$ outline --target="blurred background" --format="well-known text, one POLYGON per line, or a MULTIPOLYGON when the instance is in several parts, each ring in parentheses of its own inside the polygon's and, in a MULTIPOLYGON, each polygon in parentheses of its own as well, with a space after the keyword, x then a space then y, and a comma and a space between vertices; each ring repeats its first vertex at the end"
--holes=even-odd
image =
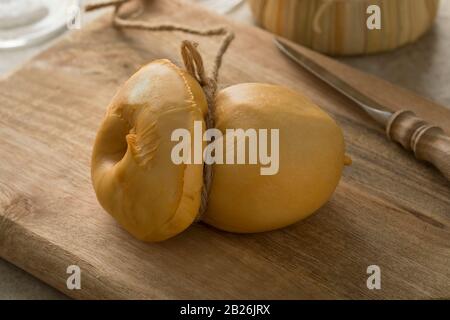
MULTIPOLYGON (((434 23, 434 16, 425 17, 428 31, 416 41, 396 49, 375 54, 336 58, 340 61, 399 85, 446 106, 450 107, 450 31, 450 0, 442 0, 434 23)), ((74 19, 74 28, 67 28, 67 15, 78 15, 76 8, 83 2, 84 4, 96 1, 66 0, 0 0, 0 79, 5 78, 29 59, 49 47, 56 41, 69 32, 82 32, 82 28, 78 30, 74 19)), ((272 27, 280 17, 272 17, 270 14, 278 0, 184 0, 197 3, 232 19, 246 24, 263 26, 270 30, 302 42, 302 34, 290 27, 274 29, 272 27), (260 1, 256 6, 254 1, 260 1), (264 6, 258 7, 263 2, 264 6)), ((0 258, 0 299, 59 299, 67 297, 0 258)), ((82 15, 81 23, 85 24, 112 9, 105 9, 82 15)), ((319 11, 324 25, 318 27, 327 26, 327 10, 334 9, 319 5, 315 8, 319 11)), ((294 16, 288 5, 285 9, 294 22, 300 17, 294 16)), ((327 47, 320 46, 320 41, 308 45, 326 51, 327 47)), ((435 3, 439 0, 416 0, 435 3)), ((307 2, 316 0, 289 0, 307 2)), ((334 28, 325 29, 320 32, 326 32, 334 28)), ((330 0, 317 0, 324 3, 330 0)), ((418 15, 422 12, 419 7, 418 15)))

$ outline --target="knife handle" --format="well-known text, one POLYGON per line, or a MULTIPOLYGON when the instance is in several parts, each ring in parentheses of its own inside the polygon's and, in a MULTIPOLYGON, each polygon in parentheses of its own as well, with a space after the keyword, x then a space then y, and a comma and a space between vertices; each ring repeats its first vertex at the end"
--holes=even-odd
POLYGON ((450 181, 450 137, 439 127, 430 125, 425 121, 416 116, 413 112, 406 110, 396 111, 390 118, 386 129, 386 133, 389 139, 399 143, 406 149, 414 152, 416 159, 427 161, 432 164, 450 181))

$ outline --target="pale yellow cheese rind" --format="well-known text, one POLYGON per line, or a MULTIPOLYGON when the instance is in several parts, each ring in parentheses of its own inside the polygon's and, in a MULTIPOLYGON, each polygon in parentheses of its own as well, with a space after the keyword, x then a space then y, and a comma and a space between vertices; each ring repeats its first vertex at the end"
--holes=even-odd
POLYGON ((222 230, 244 233, 267 231, 287 226, 307 217, 323 205, 331 196, 339 182, 344 164, 344 141, 342 131, 332 118, 302 95, 283 87, 265 84, 250 83, 235 85, 222 90, 216 98, 215 126, 224 133, 226 129, 238 128, 279 129, 279 172, 274 175, 261 175, 260 165, 218 164, 213 165, 213 181, 209 197, 208 209, 202 220, 222 230))

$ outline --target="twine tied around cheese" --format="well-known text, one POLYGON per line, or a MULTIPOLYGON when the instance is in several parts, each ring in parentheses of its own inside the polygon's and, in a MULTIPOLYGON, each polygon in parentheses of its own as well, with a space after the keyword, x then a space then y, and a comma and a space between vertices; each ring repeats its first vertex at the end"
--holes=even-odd
MULTIPOLYGON (((234 37, 234 33, 225 27, 218 27, 207 29, 198 29, 173 23, 151 24, 145 21, 135 20, 129 20, 130 17, 134 17, 140 14, 143 10, 143 4, 144 0, 137 0, 140 4, 140 8, 127 18, 123 18, 119 13, 122 6, 127 3, 133 2, 133 0, 108 0, 90 4, 85 7, 85 11, 87 12, 110 6, 114 6, 113 25, 118 28, 123 28, 154 31, 179 31, 191 34, 205 36, 222 36, 222 40, 218 51, 215 57, 210 77, 206 76, 205 70, 202 57, 199 51, 197 50, 198 44, 188 40, 184 40, 181 45, 181 55, 187 72, 196 79, 201 86, 206 96, 208 107, 208 111, 205 121, 207 129, 215 127, 214 118, 215 97, 217 90, 217 84, 219 72, 222 62, 223 57, 234 37)), ((200 220, 206 211, 208 203, 209 194, 213 177, 213 173, 212 166, 205 163, 203 173, 203 185, 201 193, 201 202, 199 211, 196 221, 200 220)))

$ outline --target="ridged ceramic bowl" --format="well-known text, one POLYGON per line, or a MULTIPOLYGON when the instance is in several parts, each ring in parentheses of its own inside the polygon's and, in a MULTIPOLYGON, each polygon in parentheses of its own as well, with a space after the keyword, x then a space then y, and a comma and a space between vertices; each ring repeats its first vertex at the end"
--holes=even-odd
POLYGON ((248 0, 257 23, 264 28, 274 33, 321 52, 333 55, 351 55, 368 54, 392 50, 404 45, 415 41, 431 27, 435 19, 439 5, 439 0, 248 0), (371 5, 378 5, 381 10, 381 29, 368 30, 367 21, 370 15, 366 9, 371 5))

